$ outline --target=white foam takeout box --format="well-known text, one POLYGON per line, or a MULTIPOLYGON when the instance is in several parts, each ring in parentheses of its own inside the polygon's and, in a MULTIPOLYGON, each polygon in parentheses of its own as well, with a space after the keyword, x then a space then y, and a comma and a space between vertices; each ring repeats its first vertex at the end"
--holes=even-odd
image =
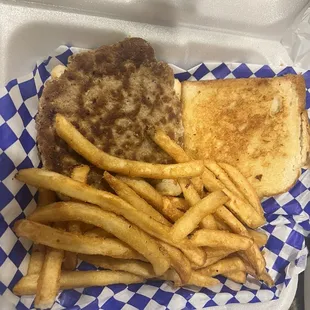
MULTIPOLYGON (((49 54, 62 43, 84 48, 92 48, 116 42, 129 35, 141 37, 149 41, 155 49, 157 58, 186 69, 202 62, 241 62, 258 64, 285 65, 292 65, 306 69, 310 69, 310 43, 306 41, 310 33, 308 0, 262 0, 258 1, 238 0, 157 0, 150 1, 134 0, 38 0, 26 1, 0 0, 0 86, 4 86, 9 80, 29 73, 33 68, 37 60, 49 54)), ((236 304, 215 308, 219 309, 288 309, 295 295, 298 279, 294 277, 279 300, 263 303, 247 305, 236 304)), ((0 295, 1 309, 14 309, 3 299, 0 295)), ((310 279, 306 278, 306 286, 310 279)), ((306 309, 310 308, 306 301, 306 309)))

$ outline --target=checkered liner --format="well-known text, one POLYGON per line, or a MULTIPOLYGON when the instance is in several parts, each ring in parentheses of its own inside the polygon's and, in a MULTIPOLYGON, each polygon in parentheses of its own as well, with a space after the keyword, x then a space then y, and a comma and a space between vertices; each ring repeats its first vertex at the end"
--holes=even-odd
MULTIPOLYGON (((277 299, 292 277, 305 270, 307 253, 304 238, 310 231, 309 215, 310 211, 310 171, 303 171, 295 187, 289 192, 263 201, 267 224, 262 228, 269 236, 268 242, 264 250, 266 254, 267 265, 270 275, 275 279, 276 287, 270 288, 249 276, 245 285, 238 284, 219 276, 221 284, 211 289, 192 287, 175 289, 169 283, 152 281, 142 284, 125 285, 121 284, 104 287, 96 287, 74 290, 66 290, 59 294, 57 301, 52 309, 149 309, 193 309, 232 303, 254 303, 277 299)), ((4 87, 0 89, 0 253, 0 294, 20 310, 33 308, 33 297, 18 298, 12 292, 13 285, 26 273, 31 245, 30 241, 17 238, 12 230, 13 225, 16 220, 23 218, 34 210, 36 203, 36 190, 13 179, 19 169, 40 166, 36 144, 35 116, 38 108, 38 100, 42 92, 44 82, 50 77, 50 71, 56 64, 67 64, 68 57, 80 49, 61 46, 54 55, 43 61, 39 62, 31 74, 11 81, 4 87)), ((182 81, 189 80, 279 76, 290 73, 302 73, 306 79, 307 89, 307 109, 310 109, 310 71, 297 70, 291 67, 272 68, 268 66, 223 63, 221 64, 201 64, 187 71, 173 66, 177 78, 182 81)), ((94 266, 81 262, 78 270, 93 270, 94 266)))

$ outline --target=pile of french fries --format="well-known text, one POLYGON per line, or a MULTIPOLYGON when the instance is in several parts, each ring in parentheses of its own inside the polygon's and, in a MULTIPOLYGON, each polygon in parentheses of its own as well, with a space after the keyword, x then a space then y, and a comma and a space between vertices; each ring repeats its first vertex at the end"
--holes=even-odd
POLYGON ((151 138, 176 161, 176 164, 166 165, 153 164, 116 158, 100 150, 83 137, 72 124, 61 115, 56 114, 56 132, 69 146, 93 165, 101 169, 103 176, 115 193, 106 192, 87 185, 87 178, 90 168, 86 165, 74 167, 71 177, 42 169, 23 169, 16 175, 17 179, 39 189, 38 207, 28 218, 15 222, 14 231, 18 236, 28 238, 34 242, 27 274, 14 286, 14 294, 19 295, 35 295, 35 308, 48 308, 52 306, 59 290, 93 286, 101 286, 118 283, 126 284, 143 282, 147 279, 171 280, 175 286, 193 285, 208 287, 220 284, 215 275, 222 275, 238 283, 245 283, 247 273, 270 286, 274 283, 265 268, 265 260, 260 249, 267 241, 267 236, 255 230, 265 222, 264 215, 260 202, 254 190, 243 175, 236 168, 224 163, 219 163, 209 160, 192 160, 179 145, 172 140, 161 130, 154 130, 151 138), (76 271, 79 259, 105 269, 96 271, 76 271), (150 184, 149 179, 157 179, 156 188, 150 184), (166 196, 161 193, 176 193, 177 196, 166 196), (159 182, 162 192, 157 190, 159 182), (173 183, 173 190, 168 189, 173 183))

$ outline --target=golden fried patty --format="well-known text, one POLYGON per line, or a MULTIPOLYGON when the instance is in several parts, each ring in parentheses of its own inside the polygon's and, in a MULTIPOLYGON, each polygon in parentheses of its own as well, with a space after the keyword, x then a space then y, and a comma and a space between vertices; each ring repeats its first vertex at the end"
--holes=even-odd
MULTIPOLYGON (((182 145, 183 141, 182 107, 173 89, 174 79, 172 70, 166 63, 157 61, 154 55, 154 50, 145 40, 138 38, 130 38, 111 46, 103 46, 95 50, 77 54, 70 57, 67 70, 58 79, 47 82, 40 100, 39 112, 36 119, 38 135, 38 145, 45 168, 68 175, 70 175, 73 167, 85 162, 82 158, 67 146, 57 135, 55 131, 54 117, 56 113, 61 113, 90 141, 100 149, 112 155, 123 158, 156 163, 171 163, 172 159, 155 144, 148 136, 147 132, 150 128, 159 127, 168 133, 170 137, 182 145)), ((90 185, 101 181, 102 172, 92 169, 89 180, 90 185)))

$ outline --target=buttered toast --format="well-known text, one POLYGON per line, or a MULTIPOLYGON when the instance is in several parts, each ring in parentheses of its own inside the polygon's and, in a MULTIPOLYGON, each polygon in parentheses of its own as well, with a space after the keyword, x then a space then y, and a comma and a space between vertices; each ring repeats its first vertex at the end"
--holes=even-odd
POLYGON ((186 82, 182 82, 182 93, 184 136, 184 146, 187 152, 195 159, 210 158, 220 162, 226 162, 238 167, 256 189, 260 197, 275 195, 287 191, 295 182, 300 175, 301 167, 307 163, 309 152, 309 128, 307 115, 305 111, 305 83, 302 75, 288 75, 283 77, 273 78, 257 78, 186 82))

